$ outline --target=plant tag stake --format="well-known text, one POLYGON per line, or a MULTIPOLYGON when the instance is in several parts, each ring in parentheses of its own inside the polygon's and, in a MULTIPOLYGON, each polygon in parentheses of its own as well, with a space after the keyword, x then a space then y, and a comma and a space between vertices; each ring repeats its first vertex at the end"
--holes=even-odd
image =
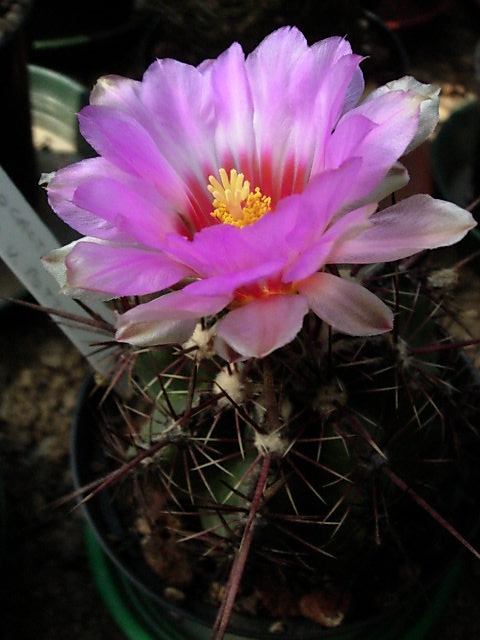
MULTIPOLYGON (((58 248, 59 243, 21 194, 2 168, 0 166, 0 257, 42 306, 88 318, 88 313, 72 299, 58 292, 58 284, 50 274, 45 270, 40 262, 40 258, 51 250, 58 248)), ((86 357, 93 368, 103 376, 107 376, 111 369, 112 363, 111 357, 103 351, 98 353, 95 344, 102 340, 100 334, 85 326, 66 323, 65 321, 57 324, 80 352, 86 357)), ((88 306, 108 322, 113 323, 113 314, 107 306, 99 301, 88 306)))

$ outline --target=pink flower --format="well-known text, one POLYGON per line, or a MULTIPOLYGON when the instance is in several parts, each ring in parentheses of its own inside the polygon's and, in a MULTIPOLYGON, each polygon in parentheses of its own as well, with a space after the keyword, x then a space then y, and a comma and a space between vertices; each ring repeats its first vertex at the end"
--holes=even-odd
POLYGON ((339 263, 370 263, 400 259, 423 249, 453 244, 474 225, 471 215, 453 204, 418 195, 377 213, 377 201, 409 179, 397 159, 430 135, 437 121, 438 91, 409 77, 387 85, 356 106, 364 88, 358 57, 343 38, 333 37, 309 46, 297 28, 283 28, 271 34, 246 58, 238 44, 196 68, 171 60, 158 60, 147 70, 141 82, 115 77, 101 78, 92 92, 91 103, 79 115, 81 133, 100 155, 58 171, 48 186, 50 204, 63 220, 87 237, 47 256, 45 262, 62 284, 65 292, 74 295, 99 293, 106 298, 151 294, 159 295, 118 317, 117 340, 142 345, 187 341, 200 317, 219 315, 216 337, 244 356, 262 357, 292 340, 300 329, 309 309, 338 331, 356 335, 370 335, 391 330, 393 317, 387 305, 358 283, 329 273, 324 266, 339 263))

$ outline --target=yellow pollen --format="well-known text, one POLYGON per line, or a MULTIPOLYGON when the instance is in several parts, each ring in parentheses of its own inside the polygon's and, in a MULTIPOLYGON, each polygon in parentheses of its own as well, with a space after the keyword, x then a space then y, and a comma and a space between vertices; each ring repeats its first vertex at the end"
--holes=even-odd
POLYGON ((213 210, 210 215, 223 223, 233 225, 240 228, 252 224, 264 216, 267 212, 271 211, 271 197, 262 195, 258 186, 252 193, 249 181, 244 179, 244 174, 231 169, 229 177, 224 168, 219 169, 220 182, 213 176, 209 176, 209 184, 207 188, 213 197, 213 210))

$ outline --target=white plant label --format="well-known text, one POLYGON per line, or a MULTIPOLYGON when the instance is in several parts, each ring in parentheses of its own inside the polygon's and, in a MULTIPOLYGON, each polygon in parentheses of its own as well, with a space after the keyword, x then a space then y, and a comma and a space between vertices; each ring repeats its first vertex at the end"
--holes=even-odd
MULTIPOLYGON (((23 284, 40 305, 84 317, 90 317, 75 301, 59 292, 59 285, 55 280, 43 267, 39 259, 51 250, 58 248, 59 244, 54 236, 21 194, 2 168, 0 166, 0 257, 23 284)), ((58 325, 71 341, 88 360, 94 369, 106 376, 112 365, 111 357, 103 351, 98 352, 97 344, 104 339, 104 335, 79 324, 59 318, 58 325)), ((113 314, 107 306, 99 301, 88 306, 108 322, 113 323, 113 314)))

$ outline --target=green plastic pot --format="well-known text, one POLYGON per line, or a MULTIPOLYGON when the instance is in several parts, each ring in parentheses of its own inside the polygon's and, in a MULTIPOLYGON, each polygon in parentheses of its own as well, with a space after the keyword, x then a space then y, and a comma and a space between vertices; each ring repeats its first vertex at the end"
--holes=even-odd
POLYGON ((30 101, 32 124, 34 141, 37 152, 37 162, 40 171, 44 172, 54 170, 93 154, 92 150, 80 135, 77 118, 77 113, 88 103, 89 93, 85 87, 68 76, 53 70, 30 64, 29 69, 30 101))
MULTIPOLYGON (((188 609, 163 597, 164 585, 148 566, 139 549, 128 543, 129 538, 107 490, 80 504, 89 525, 87 537, 88 549, 93 575, 107 607, 117 623, 131 640, 208 640, 215 615, 215 608, 205 604, 192 602, 188 609)), ((444 571, 418 589, 402 606, 396 606, 361 622, 346 624, 336 629, 323 629, 309 621, 300 619, 289 623, 284 633, 272 635, 269 629, 271 621, 244 617, 236 614, 232 617, 231 630, 226 636, 226 640, 269 640, 273 637, 283 640, 403 640, 422 640, 443 610, 452 590, 461 567, 461 556, 451 563, 446 565, 444 571)), ((71 446, 71 464, 74 483, 77 489, 90 483, 105 463, 105 457, 96 437, 98 429, 95 418, 95 408, 98 400, 92 392, 92 380, 87 378, 82 389, 72 425, 71 446)))

